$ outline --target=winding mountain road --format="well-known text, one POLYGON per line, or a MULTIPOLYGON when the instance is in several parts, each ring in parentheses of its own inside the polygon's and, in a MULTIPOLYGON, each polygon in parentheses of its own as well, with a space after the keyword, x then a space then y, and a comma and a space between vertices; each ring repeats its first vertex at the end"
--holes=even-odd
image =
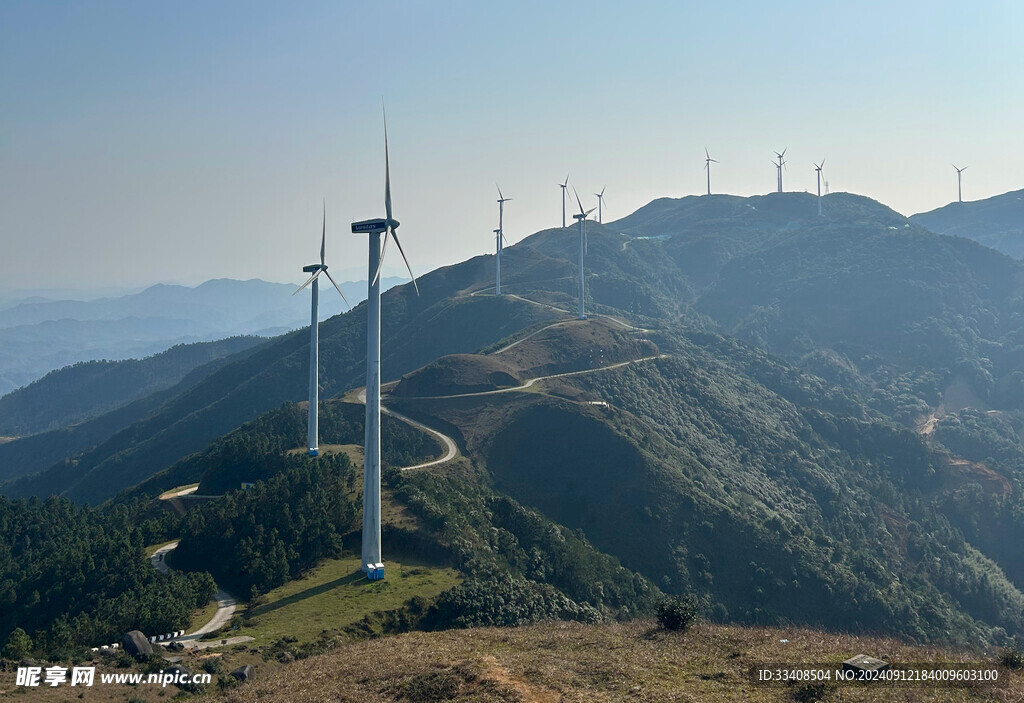
MULTIPOLYGON (((217 610, 209 621, 193 632, 168 641, 175 641, 183 643, 187 649, 198 645, 191 641, 194 641, 209 633, 217 631, 229 622, 237 607, 237 600, 230 594, 219 587, 214 596, 218 606, 217 610)), ((179 542, 175 541, 159 548, 150 558, 151 564, 159 573, 167 575, 172 571, 166 563, 166 555, 178 547, 179 542)))

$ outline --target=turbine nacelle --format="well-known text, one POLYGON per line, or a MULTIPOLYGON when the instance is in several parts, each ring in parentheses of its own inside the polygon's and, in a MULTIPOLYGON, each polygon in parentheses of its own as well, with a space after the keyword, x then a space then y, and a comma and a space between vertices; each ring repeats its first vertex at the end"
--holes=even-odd
POLYGON ((382 218, 376 218, 374 219, 366 220, 352 223, 351 228, 352 233, 357 234, 370 234, 374 233, 379 234, 385 232, 389 225, 389 220, 382 218))

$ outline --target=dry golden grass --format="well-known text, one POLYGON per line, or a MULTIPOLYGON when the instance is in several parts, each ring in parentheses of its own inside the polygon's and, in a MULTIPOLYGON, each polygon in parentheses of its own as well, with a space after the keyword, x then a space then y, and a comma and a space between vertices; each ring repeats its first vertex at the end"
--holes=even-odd
MULTIPOLYGON (((748 673, 751 666, 768 662, 837 664, 858 653, 889 657, 894 663, 961 662, 993 663, 975 656, 936 648, 916 647, 885 638, 857 637, 794 629, 746 628, 700 624, 686 634, 664 632, 650 621, 594 626, 559 623, 512 629, 485 629, 408 634, 345 645, 333 652, 281 667, 217 698, 240 703, 263 701, 288 703, 366 701, 513 701, 546 703, 560 701, 799 701, 797 687, 771 687, 752 684, 748 673)), ((843 684, 826 687, 821 696, 804 700, 859 701, 1020 701, 1024 695, 1024 674, 1010 674, 1005 686, 986 688, 895 688, 884 685, 843 684)))

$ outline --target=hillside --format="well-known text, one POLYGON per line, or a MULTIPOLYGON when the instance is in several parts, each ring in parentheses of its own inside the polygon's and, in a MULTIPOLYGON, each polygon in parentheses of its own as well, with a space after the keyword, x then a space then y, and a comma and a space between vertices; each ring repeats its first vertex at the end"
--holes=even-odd
MULTIPOLYGON (((827 196, 826 218, 817 217, 813 196, 793 193, 747 198, 720 196, 657 201, 616 223, 589 226, 588 291, 591 309, 633 316, 645 326, 680 323, 725 331, 793 359, 844 367, 851 384, 885 390, 873 405, 907 424, 928 409, 955 374, 967 379, 976 394, 991 406, 1011 409, 1022 404, 1024 378, 1016 374, 1024 346, 1016 316, 1022 315, 1022 265, 971 242, 932 234, 872 200, 845 194, 827 196)), ((404 286, 384 295, 384 374, 390 380, 450 353, 473 353, 540 322, 566 316, 537 302, 568 311, 572 303, 575 243, 560 230, 545 230, 506 250, 508 295, 500 299, 484 294, 491 279, 490 257, 480 257, 424 275, 419 299, 404 286)), ((160 411, 77 458, 74 466, 56 465, 38 478, 3 487, 10 496, 62 490, 79 500, 96 501, 202 447, 204 443, 286 400, 304 397, 305 337, 298 331, 274 341, 243 362, 230 365, 162 405, 160 411), (102 479, 108 469, 121 472, 125 479, 111 482, 102 479)), ((360 384, 362 373, 362 309, 323 323, 322 375, 325 398, 360 384)))
POLYGON ((703 624, 684 634, 661 631, 651 620, 622 624, 585 625, 573 623, 545 624, 519 628, 407 634, 396 637, 341 645, 330 652, 279 668, 247 685, 201 699, 246 703, 253 701, 300 703, 329 700, 343 702, 404 700, 431 703, 456 700, 533 703, 561 701, 772 701, 817 700, 874 701, 882 700, 1009 701, 1024 695, 1024 682, 1020 673, 1001 670, 1004 678, 996 688, 901 687, 831 683, 819 688, 796 685, 757 685, 751 680, 750 669, 766 663, 814 663, 840 668, 843 660, 864 652, 896 663, 919 664, 963 662, 990 668, 993 660, 937 649, 910 646, 892 639, 855 637, 798 628, 743 628, 703 624))
POLYGON ((954 202, 932 211, 913 215, 910 219, 936 233, 968 238, 1018 259, 1024 258, 1024 189, 977 201, 965 202, 954 202))
MULTIPOLYGON (((719 618, 754 623, 799 622, 848 631, 896 632, 919 641, 989 641, 999 628, 1016 633, 1024 626, 1024 595, 1018 567, 1024 553, 1000 547, 964 519, 991 500, 1003 501, 1011 484, 990 483, 979 494, 961 491, 972 479, 912 433, 877 418, 851 394, 753 349, 714 335, 679 336, 663 334, 654 337, 667 355, 539 382, 518 392, 464 392, 452 398, 390 396, 384 403, 427 424, 444 428, 490 471, 497 489, 566 526, 580 530, 598 547, 670 592, 695 591, 719 618)), ((1009 506, 1021 504, 1018 497, 994 514, 991 526, 997 535, 1024 528, 1009 506)), ((1017 496, 1024 479, 1020 472, 1010 475, 1017 496)))
MULTIPOLYGON (((151 393, 100 415, 67 426, 12 440, 0 445, 0 481, 40 472, 98 445, 158 410, 167 400, 185 392, 225 365, 236 362, 255 351, 259 345, 198 366, 171 387, 151 393)), ((60 375, 61 384, 50 390, 52 394, 48 412, 41 417, 47 417, 60 408, 60 403, 51 401, 73 391, 64 386, 68 376, 60 375)), ((91 370, 105 371, 105 367, 86 365, 91 370)), ((121 369, 130 367, 121 367, 117 361, 110 368, 121 369)), ((216 347, 219 343, 209 343, 216 347)), ((17 391, 10 397, 16 397, 17 391)))
MULTIPOLYGON (((75 457, 74 463, 59 462, 37 475, 2 485, 6 495, 19 496, 60 492, 82 502, 100 502, 143 480, 190 453, 201 449, 208 441, 285 402, 305 398, 308 373, 308 332, 299 330, 266 343, 245 358, 227 364, 202 381, 163 401, 155 411, 75 457)), ((407 372, 443 355, 474 350, 556 314, 514 299, 477 296, 449 299, 444 294, 451 276, 446 269, 426 275, 420 285, 422 297, 417 297, 409 285, 393 290, 384 295, 383 332, 383 366, 385 378, 407 372)), ((362 304, 352 312, 322 323, 320 332, 321 398, 328 398, 357 385, 365 373, 365 308, 362 304)))
POLYGON ((121 407, 133 401, 173 386, 199 366, 245 350, 266 340, 258 337, 236 337, 219 341, 176 346, 161 353, 141 359, 81 362, 49 373, 45 377, 0 398, 0 435, 24 436, 67 426, 121 407))

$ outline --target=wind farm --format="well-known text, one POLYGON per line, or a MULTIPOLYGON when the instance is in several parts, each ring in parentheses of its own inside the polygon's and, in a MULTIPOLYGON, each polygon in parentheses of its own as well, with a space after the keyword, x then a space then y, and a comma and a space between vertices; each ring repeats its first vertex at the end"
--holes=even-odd
POLYGON ((972 5, 970 23, 938 8, 761 7, 753 14, 718 4, 520 6, 327 3, 289 8, 109 3, 96 7, 16 0, 1 5, 3 126, 0 210, 0 672, 0 698, 129 700, 306 701, 815 700, 884 700, 888 683, 751 681, 751 671, 815 660, 826 671, 918 669, 957 679, 905 687, 912 700, 1024 700, 1024 540, 1024 472, 1024 197, 1016 162, 1014 28, 1024 23, 1024 7, 972 5), (959 164, 954 200, 948 162, 973 165, 965 200, 959 164), (314 250, 316 200, 322 207, 319 257, 314 250))

